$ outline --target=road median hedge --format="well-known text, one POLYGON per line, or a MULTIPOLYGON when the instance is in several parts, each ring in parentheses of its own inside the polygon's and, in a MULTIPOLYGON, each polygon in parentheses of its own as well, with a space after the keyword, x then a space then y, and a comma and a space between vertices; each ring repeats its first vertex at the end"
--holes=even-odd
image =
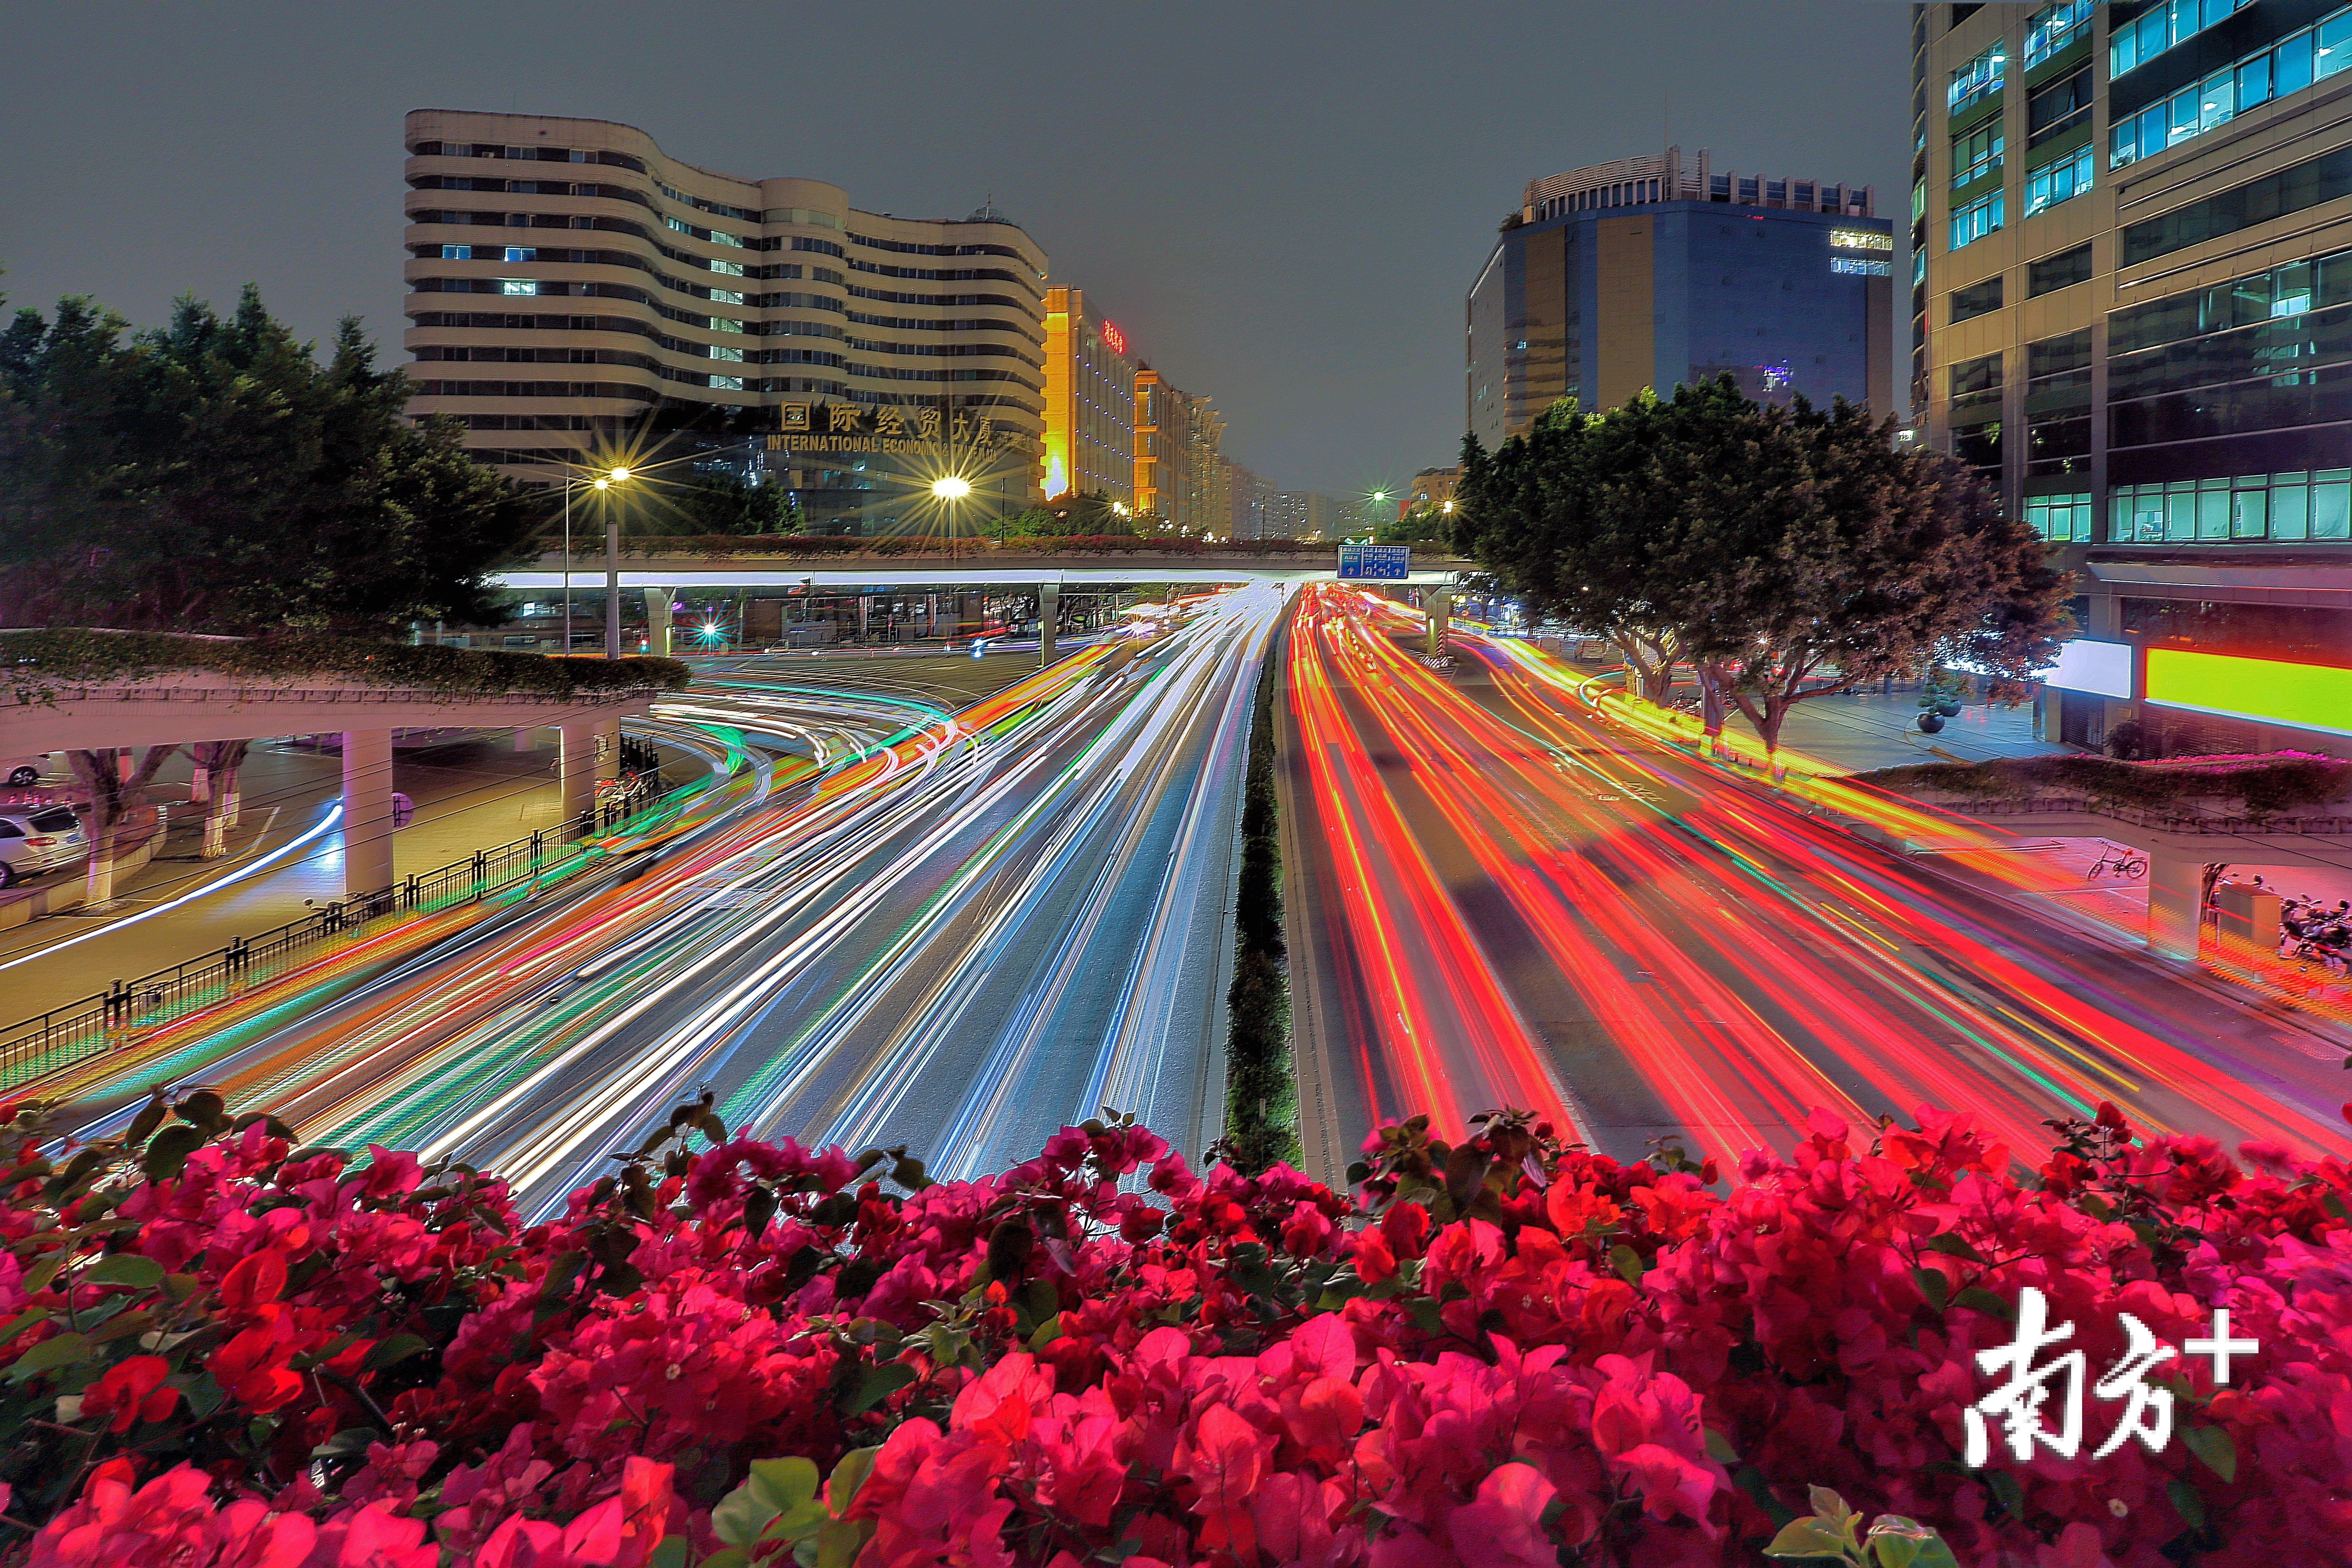
POLYGON ((1289 1013, 1286 965, 1274 729, 1278 638, 1269 647, 1255 693, 1242 822, 1243 857, 1235 903, 1236 963, 1228 995, 1229 1029, 1226 1136, 1235 1167, 1252 1173, 1298 1158, 1297 1133, 1297 1092, 1288 1038, 1289 1013))
POLYGON ((2242 809, 2229 815, 2260 817, 2341 799, 2352 789, 2352 762, 2312 753, 2285 752, 2182 757, 2149 762, 2131 762, 2085 754, 1998 759, 1986 763, 1919 764, 1855 774, 1856 781, 1903 793, 1927 791, 1979 800, 2023 801, 2044 795, 2079 796, 2095 805, 2188 814, 2200 800, 2238 800, 2242 809))
POLYGON ((0 631, 0 679, 18 704, 51 701, 58 689, 135 681, 172 673, 204 671, 252 682, 286 686, 308 680, 348 682, 419 690, 444 697, 529 694, 560 698, 683 688, 691 678, 688 668, 677 660, 641 657, 618 659, 558 658, 532 654, 387 643, 323 636, 295 636, 247 639, 74 628, 0 631))

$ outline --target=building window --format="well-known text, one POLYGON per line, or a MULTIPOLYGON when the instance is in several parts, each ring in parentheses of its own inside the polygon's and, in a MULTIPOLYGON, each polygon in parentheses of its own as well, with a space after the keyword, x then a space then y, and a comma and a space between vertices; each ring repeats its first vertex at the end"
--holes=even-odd
POLYGON ((2304 211, 2352 192, 2352 146, 2299 163, 2123 229, 2121 266, 2134 265, 2262 223, 2304 211))
POLYGON ((2045 5, 2028 17, 2023 63, 2028 71, 2074 44, 2088 28, 2096 7, 2092 0, 2067 0, 2063 3, 2045 5))
POLYGON ((532 279, 501 279, 499 282, 499 293, 509 296, 534 296, 540 292, 538 281, 532 279))
POLYGON ((1995 44, 1951 73, 1948 94, 1948 111, 1956 115, 1990 94, 2000 91, 2003 84, 2005 66, 2005 44, 1995 44))
POLYGON ((2093 274, 2092 245, 2087 242, 2028 264, 2028 298, 2034 298, 2088 279, 2093 274))
POLYGON ((2043 539, 2055 542, 2090 542, 2093 505, 2091 494, 2078 492, 2025 498, 2023 507, 2026 522, 2043 539))
POLYGON ((2005 221, 2005 193, 1995 192, 1955 210, 1951 215, 1948 250, 1957 250, 2002 227, 2005 221))
POLYGON ((2000 309, 2003 302, 2003 279, 1998 274, 1976 284, 1955 289, 1950 296, 1950 322, 1954 324, 1972 319, 2000 309))
POLYGON ((2296 543, 2352 539, 2352 469, 2339 468, 2114 487, 2110 495, 2109 542, 2146 544, 2218 543, 2261 542, 2296 543))
MULTIPOLYGON (((2110 168, 2120 167, 2210 131, 2267 102, 2298 91, 2352 65, 2352 7, 2347 7, 2180 90, 2111 127, 2110 168)), ((2163 6, 2147 15, 2159 16, 2163 6)))
POLYGON ((2090 70, 2088 66, 2032 93, 2028 104, 2029 150, 2040 146, 2088 123, 2093 93, 2090 70))
POLYGON ((740 392, 745 389, 742 377, 713 374, 709 377, 709 385, 714 389, 728 390, 740 392))
POLYGON ((533 262, 539 258, 536 247, 517 247, 510 246, 504 248, 504 261, 510 263, 533 262))
POLYGON ((445 259, 472 259, 473 247, 459 245, 444 245, 441 248, 441 257, 445 259))
POLYGON ((2001 123, 1998 120, 1964 136, 1954 138, 1952 145, 1953 188, 1957 189, 1980 177, 1995 174, 2001 168, 2005 142, 2001 123))
POLYGON ((2150 60, 2161 52, 2227 17, 2252 0, 2159 0, 2134 21, 2117 25, 2111 35, 2109 76, 2111 80, 2150 60))
POLYGON ((2086 146, 2069 157, 2028 172, 2024 214, 2029 217, 2092 189, 2094 158, 2090 148, 2086 146))

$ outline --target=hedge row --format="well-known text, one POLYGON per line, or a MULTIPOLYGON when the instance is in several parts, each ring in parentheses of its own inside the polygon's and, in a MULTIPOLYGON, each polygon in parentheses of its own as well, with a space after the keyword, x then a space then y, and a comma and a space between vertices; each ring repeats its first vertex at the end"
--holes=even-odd
MULTIPOLYGON (((1203 541, 1196 539, 1122 535, 1024 535, 1000 541, 981 538, 950 539, 927 535, 908 534, 874 537, 834 535, 766 535, 662 536, 629 542, 624 552, 634 557, 782 555, 786 556, 860 555, 883 556, 975 554, 1150 553, 1192 557, 1290 555, 1318 552, 1330 546, 1286 539, 1203 541)), ((560 541, 541 540, 544 553, 560 553, 560 541)))
POLYGON ((679 689, 691 679, 686 665, 671 659, 638 657, 620 659, 552 658, 534 654, 396 644, 321 636, 297 636, 248 639, 62 628, 0 632, 0 679, 20 705, 47 700, 58 689, 136 680, 173 672, 201 670, 282 686, 307 680, 332 680, 421 690, 442 696, 530 694, 565 697, 651 689, 679 689))
POLYGON ((1297 1136, 1297 1096, 1287 1037, 1289 1016, 1285 961, 1274 726, 1278 637, 1269 647, 1254 699, 1242 822, 1244 851, 1236 899, 1236 965, 1228 997, 1229 1026, 1226 1137, 1235 1168, 1253 1173, 1299 1158, 1297 1136))
POLYGON ((2310 753, 2285 752, 2267 754, 2191 757, 2131 762, 2084 754, 2000 759, 1977 764, 1944 763, 1895 767, 1855 775, 1860 781, 1904 793, 1928 790, 1976 799, 2023 800, 2044 795, 2081 795, 2096 805, 2184 813, 2200 798, 2237 799, 2243 805, 2235 815, 2258 818, 2340 799, 2352 790, 2352 762, 2310 753))

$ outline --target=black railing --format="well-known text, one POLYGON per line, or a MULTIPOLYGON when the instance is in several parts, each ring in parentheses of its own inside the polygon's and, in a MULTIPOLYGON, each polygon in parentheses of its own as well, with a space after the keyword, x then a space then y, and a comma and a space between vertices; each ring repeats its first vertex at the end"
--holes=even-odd
POLYGON ((2269 816, 2179 815, 2081 796, 2040 796, 2021 800, 1989 799, 1946 795, 1937 803, 1969 816, 1997 816, 2083 814, 2104 816, 2147 828, 2187 835, 2352 835, 2352 815, 2276 815, 2269 816))
POLYGON ((347 897, 295 921, 257 936, 238 938, 216 952, 109 989, 0 1030, 0 1091, 134 1044, 143 1033, 250 991, 416 912, 431 912, 481 900, 519 882, 563 867, 583 855, 584 842, 621 826, 658 797, 654 775, 646 773, 591 812, 430 872, 409 876, 394 887, 347 897))

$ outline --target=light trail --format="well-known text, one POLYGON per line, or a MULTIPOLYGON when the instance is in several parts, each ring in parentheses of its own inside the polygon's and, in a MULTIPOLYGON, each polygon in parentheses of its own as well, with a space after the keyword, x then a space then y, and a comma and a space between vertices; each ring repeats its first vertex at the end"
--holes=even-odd
MULTIPOLYGON (((1608 696, 1587 701, 1578 675, 1526 646, 1457 633, 1454 647, 1475 662, 1457 678, 1441 677, 1396 645, 1423 624, 1399 608, 1328 586, 1311 591, 1292 650, 1293 716, 1301 742, 1318 900, 1332 929, 1312 971, 1346 1039, 1328 1053, 1352 1068, 1330 1113, 1335 1121, 1433 1110, 1446 1125, 1490 1103, 1570 1111, 1580 1132, 1613 1153, 1638 1154, 1652 1135, 1685 1137, 1718 1156, 1786 1141, 1816 1105, 1857 1123, 1928 1105, 1976 1113, 2021 1154, 2047 1146, 2046 1120, 2116 1100, 2146 1129, 2263 1138, 2340 1155, 2352 1150, 2325 1075, 2306 1055, 2267 1048, 2277 1028, 2161 974, 2059 919, 2040 922, 1812 818, 1804 806, 1676 755, 1686 735, 1608 696)), ((1927 827, 1929 813, 1885 800, 1875 810, 1927 827)))

